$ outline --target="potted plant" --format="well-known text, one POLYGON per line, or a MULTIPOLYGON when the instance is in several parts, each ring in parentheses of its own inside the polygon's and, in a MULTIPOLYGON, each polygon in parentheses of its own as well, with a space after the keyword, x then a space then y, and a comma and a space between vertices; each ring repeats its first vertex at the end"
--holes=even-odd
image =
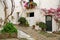
POLYGON ((43 30, 41 31, 46 31, 47 26, 46 25, 45 23, 41 22, 39 22, 39 27, 43 30))
POLYGON ((27 26, 25 27, 29 26, 29 24, 27 20, 23 17, 20 17, 18 21, 19 22, 21 26, 27 26))
POLYGON ((0 37, 1 36, 0 38, 17 38, 17 30, 13 24, 14 23, 9 22, 4 25, 2 30, 1 31, 0 37))
POLYGON ((34 28, 31 29, 35 29, 35 25, 31 26, 34 28))

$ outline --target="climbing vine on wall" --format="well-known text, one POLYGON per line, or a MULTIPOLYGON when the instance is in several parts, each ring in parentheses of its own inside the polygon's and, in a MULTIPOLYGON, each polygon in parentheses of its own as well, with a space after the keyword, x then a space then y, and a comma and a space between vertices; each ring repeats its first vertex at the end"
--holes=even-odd
POLYGON ((56 18, 53 19, 57 22, 60 21, 59 18, 60 20, 60 7, 59 7, 56 9, 52 8, 48 9, 45 8, 40 10, 44 10, 42 11, 45 12, 45 15, 52 15, 56 18))

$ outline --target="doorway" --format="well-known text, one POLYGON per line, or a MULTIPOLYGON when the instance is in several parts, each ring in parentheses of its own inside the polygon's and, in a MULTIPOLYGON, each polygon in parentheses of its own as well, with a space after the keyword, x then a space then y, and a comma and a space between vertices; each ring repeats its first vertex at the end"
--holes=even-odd
POLYGON ((52 16, 50 15, 46 15, 46 23, 47 27, 46 31, 52 31, 52 16))

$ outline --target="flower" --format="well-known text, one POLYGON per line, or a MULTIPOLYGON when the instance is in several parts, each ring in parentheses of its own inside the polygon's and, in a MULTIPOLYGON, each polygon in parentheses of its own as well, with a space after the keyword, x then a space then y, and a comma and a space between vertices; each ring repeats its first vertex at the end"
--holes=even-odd
POLYGON ((34 8, 36 8, 34 7, 38 5, 34 2, 25 2, 24 5, 25 8, 28 9, 26 8, 30 9, 34 8))
POLYGON ((57 10, 57 12, 60 12, 60 7, 58 7, 57 10))
POLYGON ((26 3, 25 2, 24 7, 27 7, 28 5, 28 3, 26 3))
POLYGON ((56 22, 60 21, 58 20, 60 17, 60 7, 59 7, 56 9, 51 8, 49 9, 44 8, 46 9, 42 9, 45 13, 45 15, 49 14, 48 15, 54 14, 55 18, 54 18, 56 22))

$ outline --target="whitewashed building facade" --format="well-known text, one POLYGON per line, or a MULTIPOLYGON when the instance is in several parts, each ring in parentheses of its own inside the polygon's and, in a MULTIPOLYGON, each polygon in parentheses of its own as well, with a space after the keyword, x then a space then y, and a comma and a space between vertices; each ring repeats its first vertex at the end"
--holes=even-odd
MULTIPOLYGON (((52 26, 48 28, 48 31, 58 31, 58 26, 55 20, 54 20, 54 16, 44 15, 45 12, 42 11, 42 10, 40 10, 41 8, 46 8, 47 9, 53 8, 56 9, 58 7, 59 4, 59 0, 34 0, 34 2, 36 2, 37 4, 37 6, 34 9, 29 9, 28 10, 24 8, 24 6, 23 5, 21 6, 20 2, 21 0, 14 0, 15 1, 15 9, 13 15, 11 17, 8 18, 11 20, 11 22, 13 22, 14 24, 18 24, 18 19, 19 19, 19 17, 23 16, 22 17, 25 17, 28 21, 31 27, 32 25, 36 25, 36 22, 43 22, 46 23, 47 22, 48 25, 52 26), (13 17, 14 19, 10 18, 13 17), (50 21, 48 21, 50 19, 50 21), (48 19, 46 20, 46 19, 48 19), (22 9, 23 8, 23 9, 22 9), (19 15, 18 14, 19 14, 19 15), (48 17, 48 18, 47 18, 48 17), (49 24, 50 23, 50 24, 49 24), (51 30, 50 30, 51 29, 51 30)), ((5 14, 4 14, 4 5, 1 4, 1 2, 0 2, 0 18, 2 18, 4 20, 5 17, 5 14)), ((8 5, 7 13, 9 14, 11 10, 11 3, 10 0, 7 0, 7 5, 8 5)), ((28 0, 26 0, 28 2, 28 0)))

